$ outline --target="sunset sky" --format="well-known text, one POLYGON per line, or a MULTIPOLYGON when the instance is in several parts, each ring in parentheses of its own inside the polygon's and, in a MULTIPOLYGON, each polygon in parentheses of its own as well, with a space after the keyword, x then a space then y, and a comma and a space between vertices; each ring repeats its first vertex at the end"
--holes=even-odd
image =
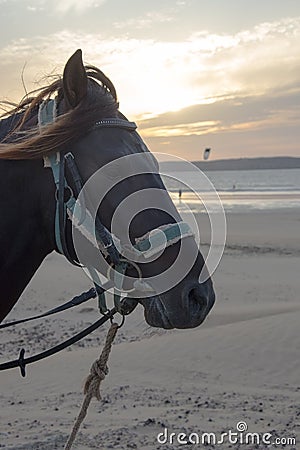
POLYGON ((19 101, 24 94, 21 77, 23 71, 27 90, 34 88, 36 83, 49 73, 60 73, 68 57, 78 48, 82 48, 85 62, 98 66, 110 77, 117 89, 121 111, 139 125, 140 132, 152 150, 169 153, 193 160, 201 159, 204 147, 212 147, 211 159, 237 157, 274 156, 279 155, 300 156, 300 0, 294 0, 173 0, 97 0, 0 0, 0 99, 19 101))

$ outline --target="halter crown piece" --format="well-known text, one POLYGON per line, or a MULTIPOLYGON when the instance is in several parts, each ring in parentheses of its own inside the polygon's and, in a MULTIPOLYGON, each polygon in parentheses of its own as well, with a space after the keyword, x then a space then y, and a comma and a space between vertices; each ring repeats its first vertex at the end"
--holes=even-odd
MULTIPOLYGON (((95 248, 96 246, 94 235, 98 243, 97 250, 100 250, 104 257, 109 259, 114 269, 107 274, 108 278, 113 271, 113 284, 109 280, 103 287, 95 267, 86 267, 93 280, 98 297, 100 312, 104 314, 108 311, 105 298, 105 290, 114 287, 114 299, 115 307, 122 315, 127 314, 122 307, 121 296, 125 274, 128 267, 133 267, 137 270, 139 278, 134 284, 134 288, 139 291, 153 292, 153 288, 143 280, 141 270, 138 265, 121 255, 122 247, 118 239, 108 231, 97 216, 95 222, 83 203, 76 202, 83 184, 75 162, 74 155, 70 152, 63 155, 57 152, 44 157, 44 168, 51 168, 56 189, 55 238, 58 251, 66 257, 73 265, 84 267, 71 257, 67 246, 65 232, 67 217, 71 220, 74 225, 95 248), (75 194, 67 182, 65 174, 65 166, 67 166, 73 181, 75 194), (65 191, 69 194, 65 200, 65 191)), ((133 248, 135 252, 146 260, 182 239, 194 235, 187 222, 176 222, 159 227, 136 239, 133 248)), ((54 122, 57 116, 57 103, 55 99, 49 99, 39 104, 38 123, 40 129, 45 126, 54 122)), ((92 128, 122 128, 134 133, 137 127, 135 123, 124 119, 114 118, 98 120, 92 128)))

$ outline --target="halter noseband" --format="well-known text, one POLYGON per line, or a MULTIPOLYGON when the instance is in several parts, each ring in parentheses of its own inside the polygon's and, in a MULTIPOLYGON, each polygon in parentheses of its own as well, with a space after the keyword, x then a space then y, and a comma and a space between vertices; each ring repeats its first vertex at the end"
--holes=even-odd
MULTIPOLYGON (((59 151, 51 155, 44 157, 44 167, 51 168, 56 187, 55 238, 58 251, 62 254, 74 265, 84 267, 72 258, 67 247, 66 232, 66 222, 68 217, 74 225, 94 246, 93 232, 94 228, 98 247, 104 257, 109 259, 114 268, 114 301, 117 311, 123 314, 120 292, 124 291, 123 286, 124 277, 127 269, 131 266, 137 271, 139 278, 133 285, 138 291, 153 291, 150 285, 142 280, 142 274, 139 266, 120 254, 114 242, 116 240, 102 223, 97 215, 95 222, 83 203, 75 205, 83 184, 73 154, 69 152, 63 156, 59 151), (73 189, 69 186, 65 174, 67 166, 73 182, 73 189)), ((146 259, 158 253, 182 239, 194 235, 187 222, 177 222, 161 226, 149 232, 143 236, 135 239, 134 251, 146 259)), ((38 116, 38 124, 40 128, 56 120, 57 102, 53 99, 49 99, 40 104, 38 116)), ((98 120, 92 128, 122 128, 131 132, 135 131, 137 127, 135 123, 124 119, 114 118, 98 120)), ((107 310, 105 298, 105 290, 102 286, 96 269, 92 267, 86 267, 93 279, 98 296, 100 312, 104 314, 107 310)))

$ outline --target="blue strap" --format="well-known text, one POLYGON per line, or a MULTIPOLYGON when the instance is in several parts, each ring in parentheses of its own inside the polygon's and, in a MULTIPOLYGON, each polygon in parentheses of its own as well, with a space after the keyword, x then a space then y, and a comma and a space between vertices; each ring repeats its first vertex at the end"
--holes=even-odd
POLYGON ((38 123, 40 127, 53 123, 56 117, 56 100, 54 99, 50 99, 43 101, 39 108, 38 117, 38 123))

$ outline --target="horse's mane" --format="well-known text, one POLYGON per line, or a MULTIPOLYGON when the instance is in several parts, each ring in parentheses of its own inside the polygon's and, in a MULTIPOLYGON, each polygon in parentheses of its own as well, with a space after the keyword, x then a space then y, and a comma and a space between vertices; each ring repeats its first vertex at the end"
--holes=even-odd
POLYGON ((63 97, 63 80, 60 76, 52 83, 29 93, 18 105, 10 103, 10 110, 0 117, 8 116, 12 118, 16 117, 16 123, 7 135, 5 139, 0 142, 0 159, 12 159, 16 160, 27 159, 36 159, 55 151, 64 150, 71 142, 76 140, 90 129, 97 120, 108 117, 113 117, 117 116, 118 104, 115 88, 110 80, 97 68, 93 66, 84 66, 88 77, 88 87, 86 97, 73 109, 64 114, 59 115, 53 123, 39 129, 37 122, 37 111, 40 104, 51 97, 57 97, 58 103, 63 97), (31 124, 36 116, 35 124, 31 124))

